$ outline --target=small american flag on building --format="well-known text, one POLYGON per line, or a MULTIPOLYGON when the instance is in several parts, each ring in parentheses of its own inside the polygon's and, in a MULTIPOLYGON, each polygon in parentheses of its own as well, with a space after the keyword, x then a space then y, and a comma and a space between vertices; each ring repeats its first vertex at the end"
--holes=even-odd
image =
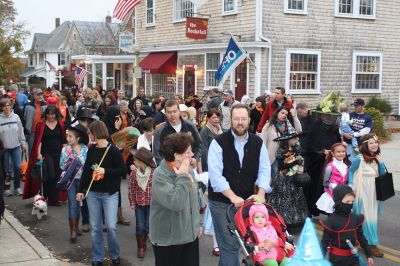
POLYGON ((79 87, 80 87, 84 79, 88 72, 83 68, 79 67, 76 67, 75 78, 75 84, 79 87))
POLYGON ((140 3, 140 0, 118 0, 113 13, 113 17, 117 18, 119 20, 123 21, 129 13, 136 5, 140 3))
POLYGON ((52 72, 56 73, 57 71, 56 67, 50 63, 50 62, 46 60, 45 63, 46 61, 46 63, 49 67, 49 71, 52 72))

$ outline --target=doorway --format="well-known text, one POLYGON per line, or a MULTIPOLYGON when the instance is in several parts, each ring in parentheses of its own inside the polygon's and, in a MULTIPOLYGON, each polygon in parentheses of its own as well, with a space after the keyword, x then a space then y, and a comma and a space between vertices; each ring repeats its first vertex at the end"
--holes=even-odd
POLYGON ((191 96, 195 95, 195 90, 196 86, 195 81, 196 83, 195 76, 195 69, 193 68, 185 68, 184 81, 184 97, 185 99, 191 96))
POLYGON ((240 101, 243 95, 247 94, 247 58, 240 63, 236 69, 235 74, 235 100, 240 101))

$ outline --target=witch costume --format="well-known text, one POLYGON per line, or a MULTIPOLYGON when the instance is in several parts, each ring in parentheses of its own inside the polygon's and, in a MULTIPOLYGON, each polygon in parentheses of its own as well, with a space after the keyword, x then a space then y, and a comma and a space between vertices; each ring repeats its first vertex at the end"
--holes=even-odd
MULTIPOLYGON (((283 217, 286 224, 293 225, 299 224, 304 222, 308 214, 306 201, 302 188, 295 185, 294 180, 294 175, 302 168, 303 160, 298 158, 301 154, 301 148, 298 142, 295 146, 289 147, 284 147, 281 145, 277 152, 276 159, 278 163, 279 174, 272 180, 273 191, 268 195, 268 201, 277 211, 283 217)), ((275 139, 275 141, 286 141, 292 138, 298 137, 301 134, 295 133, 291 133, 275 139)))
POLYGON ((351 211, 353 204, 342 203, 343 198, 348 194, 353 194, 353 190, 348 185, 340 184, 333 190, 333 196, 335 204, 335 208, 334 213, 329 216, 325 221, 320 221, 320 223, 324 229, 321 242, 323 253, 329 252, 329 260, 333 266, 355 266, 360 265, 359 259, 354 255, 346 242, 348 239, 355 246, 359 243, 364 250, 365 255, 369 258, 372 257, 368 245, 368 243, 363 233, 362 227, 364 220, 364 216, 353 213, 351 211))

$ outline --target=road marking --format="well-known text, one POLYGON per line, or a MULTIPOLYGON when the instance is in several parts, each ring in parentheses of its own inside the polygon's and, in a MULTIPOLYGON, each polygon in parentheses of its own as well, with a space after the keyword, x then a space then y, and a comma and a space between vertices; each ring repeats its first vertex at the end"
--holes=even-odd
POLYGON ((400 251, 398 250, 393 249, 382 245, 378 245, 379 248, 388 252, 396 255, 400 255, 400 251))
POLYGON ((386 253, 382 253, 384 254, 384 257, 382 258, 394 261, 400 263, 400 258, 394 256, 386 253))

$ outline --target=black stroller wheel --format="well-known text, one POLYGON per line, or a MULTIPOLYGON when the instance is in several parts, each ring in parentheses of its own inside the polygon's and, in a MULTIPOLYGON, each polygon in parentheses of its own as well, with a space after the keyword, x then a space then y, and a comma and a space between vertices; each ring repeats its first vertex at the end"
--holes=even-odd
POLYGON ((247 257, 242 260, 243 265, 248 266, 254 266, 252 259, 249 257, 247 257))

